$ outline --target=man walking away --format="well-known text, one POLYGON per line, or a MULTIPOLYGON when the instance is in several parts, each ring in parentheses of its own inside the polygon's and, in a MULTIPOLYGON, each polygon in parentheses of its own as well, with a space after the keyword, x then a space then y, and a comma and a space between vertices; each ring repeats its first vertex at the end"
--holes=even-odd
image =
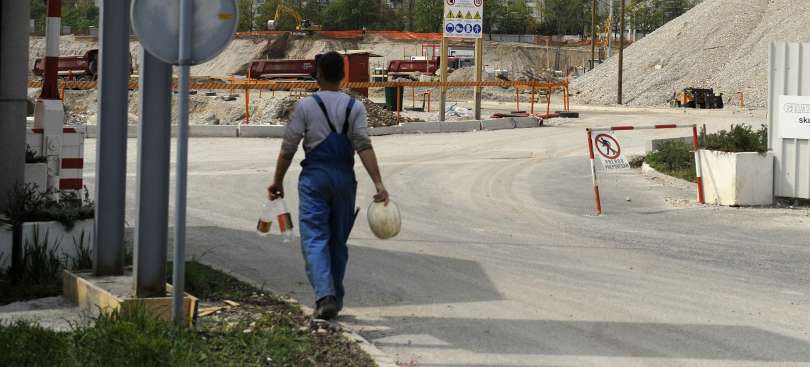
POLYGON ((271 200, 284 196, 283 180, 301 140, 306 154, 299 180, 300 228, 302 250, 306 265, 306 273, 315 293, 316 307, 313 318, 329 320, 334 319, 342 308, 345 292, 343 284, 348 258, 347 241, 354 223, 357 184, 354 171, 354 153, 357 152, 376 188, 375 202, 388 202, 388 195, 381 178, 376 156, 368 136, 367 113, 364 106, 345 93, 340 92, 340 84, 344 77, 344 61, 342 55, 330 51, 318 58, 316 63, 317 79, 321 90, 315 94, 299 101, 286 128, 273 182, 268 188, 268 194, 271 200))

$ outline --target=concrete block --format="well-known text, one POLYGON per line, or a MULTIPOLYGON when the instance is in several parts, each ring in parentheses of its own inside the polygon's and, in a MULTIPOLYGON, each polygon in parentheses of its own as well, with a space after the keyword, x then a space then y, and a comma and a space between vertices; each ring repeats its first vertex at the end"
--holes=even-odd
POLYGON ((96 138, 97 129, 97 125, 85 125, 84 130, 85 128, 85 137, 88 138, 96 138))
POLYGON ((481 130, 481 122, 476 120, 477 121, 459 121, 447 122, 441 123, 441 132, 445 133, 452 132, 469 132, 481 130))
POLYGON ((679 141, 687 144, 691 147, 693 142, 692 141, 692 136, 688 136, 684 137, 670 138, 659 139, 655 139, 648 141, 645 148, 647 152, 651 152, 659 149, 663 145, 667 143, 672 142, 679 141))
POLYGON ((515 128, 531 128, 540 127, 540 120, 536 118, 532 117, 521 117, 519 118, 515 118, 515 128))
POLYGON ((401 128, 402 133, 411 134, 417 134, 438 133, 442 132, 441 122, 413 122, 409 123, 402 123, 401 128))
POLYGON ((239 127, 239 137, 264 138, 283 138, 285 130, 285 126, 279 125, 243 125, 239 127))
POLYGON ((511 117, 506 118, 494 119, 482 121, 482 130, 491 130, 514 129, 516 126, 516 119, 511 117))
POLYGON ((379 136, 388 135, 401 134, 402 130, 400 126, 387 126, 389 127, 384 127, 370 128, 368 131, 370 136, 379 136))
POLYGON ((237 125, 190 125, 189 135, 192 137, 237 137, 239 129, 237 125))
POLYGON ((717 151, 701 150, 701 160, 705 197, 707 203, 732 206, 744 206, 767 205, 773 204, 773 185, 774 179, 773 164, 774 158, 771 152, 760 154, 755 152, 731 153, 717 151))

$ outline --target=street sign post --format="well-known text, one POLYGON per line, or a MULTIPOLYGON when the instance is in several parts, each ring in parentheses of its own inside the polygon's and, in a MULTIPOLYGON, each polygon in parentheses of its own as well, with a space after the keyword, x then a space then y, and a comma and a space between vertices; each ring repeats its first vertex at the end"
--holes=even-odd
POLYGON ((131 13, 133 27, 145 50, 157 58, 171 64, 177 65, 179 70, 178 91, 178 120, 176 172, 175 235, 174 240, 175 248, 173 282, 173 299, 172 316, 176 323, 184 323, 183 311, 184 283, 186 209, 188 137, 188 113, 190 66, 207 61, 219 54, 231 42, 238 23, 238 14, 235 0, 133 0, 131 13))

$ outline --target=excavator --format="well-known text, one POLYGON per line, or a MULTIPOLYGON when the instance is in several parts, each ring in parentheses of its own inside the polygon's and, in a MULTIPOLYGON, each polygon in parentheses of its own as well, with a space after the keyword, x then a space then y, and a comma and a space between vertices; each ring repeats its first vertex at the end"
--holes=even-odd
POLYGON ((279 19, 285 14, 294 18, 296 22, 295 30, 298 32, 305 32, 310 35, 317 31, 321 31, 323 26, 314 24, 308 19, 304 19, 296 9, 279 1, 277 4, 274 19, 267 22, 267 26, 268 30, 276 30, 279 19))

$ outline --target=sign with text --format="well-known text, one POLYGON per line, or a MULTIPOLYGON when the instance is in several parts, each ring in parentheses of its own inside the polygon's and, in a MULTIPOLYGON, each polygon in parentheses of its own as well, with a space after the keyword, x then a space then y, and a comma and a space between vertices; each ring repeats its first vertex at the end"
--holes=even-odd
POLYGON ((444 37, 463 38, 478 39, 483 37, 483 0, 444 0, 444 14, 443 33, 444 37))
POLYGON ((779 130, 782 138, 795 139, 810 139, 810 96, 790 96, 784 95, 779 97, 778 118, 779 130))
POLYGON ((601 168, 606 171, 628 169, 631 167, 625 158, 620 144, 616 137, 607 133, 601 133, 593 136, 593 143, 596 158, 601 164, 601 168))

